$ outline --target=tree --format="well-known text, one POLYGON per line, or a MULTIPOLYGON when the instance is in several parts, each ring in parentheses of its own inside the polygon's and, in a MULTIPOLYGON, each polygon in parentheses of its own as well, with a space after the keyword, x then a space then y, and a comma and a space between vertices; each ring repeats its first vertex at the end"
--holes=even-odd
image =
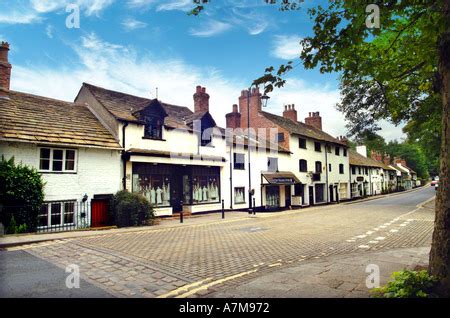
POLYGON ((44 198, 44 194, 43 190, 44 184, 39 173, 33 168, 20 164, 16 165, 13 157, 7 160, 2 156, 0 163, 0 222, 4 224, 6 228, 16 228, 11 226, 11 222, 23 227, 25 223, 27 231, 35 231, 37 224, 37 217, 41 207, 44 198))
MULTIPOLYGON (((377 121, 381 119, 387 119, 395 123, 414 118, 418 111, 427 111, 435 106, 432 101, 441 100, 442 126, 440 160, 440 186, 437 193, 435 221, 429 268, 431 274, 439 278, 440 293, 450 296, 450 179, 449 172, 450 156, 449 152, 450 128, 450 53, 450 0, 425 0, 421 1, 409 0, 400 1, 392 0, 385 1, 375 0, 370 17, 366 11, 367 6, 358 0, 330 0, 327 7, 318 6, 307 11, 314 21, 313 36, 307 37, 301 41, 302 51, 300 58, 305 68, 319 68, 322 73, 331 72, 341 72, 340 80, 342 99, 338 107, 345 115, 349 123, 350 134, 355 135, 367 129, 374 131, 378 130, 377 121), (375 16, 377 7, 380 13, 378 29, 375 16)), ((267 68, 264 75, 253 82, 265 86, 265 94, 284 85, 283 75, 294 67, 290 61, 276 70, 273 66, 267 68)), ((281 0, 281 9, 289 8, 289 4, 303 2, 299 1, 281 0)), ((208 1, 201 1, 202 9, 208 1)), ((265 0, 273 5, 276 0, 265 0)))

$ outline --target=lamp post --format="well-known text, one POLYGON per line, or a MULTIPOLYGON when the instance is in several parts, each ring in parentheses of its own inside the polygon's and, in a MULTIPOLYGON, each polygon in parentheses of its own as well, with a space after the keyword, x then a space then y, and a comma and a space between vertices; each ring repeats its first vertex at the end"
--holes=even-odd
MULTIPOLYGON (((250 137, 251 139, 250 130, 250 99, 252 95, 251 91, 253 86, 258 87, 257 85, 253 84, 249 87, 249 88, 247 92, 247 128, 248 138, 247 143, 248 143, 247 147, 248 151, 248 165, 249 197, 249 209, 248 213, 251 214, 253 209, 252 200, 253 202, 253 194, 251 182, 251 160, 250 137)), ((261 97, 261 98, 264 104, 263 106, 266 107, 268 100, 270 97, 265 94, 261 97)))

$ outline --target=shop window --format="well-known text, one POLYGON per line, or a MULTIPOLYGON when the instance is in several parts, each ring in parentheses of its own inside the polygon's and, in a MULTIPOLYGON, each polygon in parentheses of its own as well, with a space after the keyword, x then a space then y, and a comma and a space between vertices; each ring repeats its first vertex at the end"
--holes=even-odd
POLYGON ((234 169, 237 170, 245 170, 245 155, 243 154, 238 153, 234 153, 234 169))
POLYGON ((304 185, 302 184, 295 184, 294 187, 294 196, 299 196, 303 197, 304 195, 304 185))
POLYGON ((193 200, 194 204, 219 202, 220 198, 219 188, 218 177, 214 176, 193 176, 193 200))
POLYGON ((278 158, 270 157, 268 159, 268 171, 273 172, 277 172, 278 170, 278 158))
POLYGON ((299 168, 300 172, 307 172, 307 161, 303 159, 302 158, 299 162, 299 168))
POLYGON ((314 144, 314 148, 316 152, 320 152, 322 151, 321 148, 321 143, 319 142, 315 142, 314 144))
POLYGON ((306 146, 306 139, 303 138, 299 138, 299 148, 304 149, 308 148, 306 146))
POLYGON ((266 205, 270 208, 275 208, 280 206, 280 194, 279 187, 277 186, 269 186, 267 187, 266 188, 266 205))
POLYGON ((132 191, 142 194, 150 203, 154 207, 159 207, 170 206, 171 198, 171 184, 169 175, 159 174, 155 174, 143 175, 133 174, 133 182, 132 191))
POLYGON ((40 148, 40 158, 39 171, 44 172, 64 172, 71 173, 76 172, 76 150, 70 149, 62 149, 44 148, 40 148))
POLYGON ((234 188, 234 203, 236 204, 240 204, 245 203, 245 188, 243 187, 238 187, 234 188))

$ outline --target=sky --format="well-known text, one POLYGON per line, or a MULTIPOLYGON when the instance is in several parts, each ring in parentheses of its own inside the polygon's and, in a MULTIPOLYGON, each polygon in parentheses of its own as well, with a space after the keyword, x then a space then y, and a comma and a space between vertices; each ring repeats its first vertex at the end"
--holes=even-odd
MULTIPOLYGON (((299 11, 281 12, 277 6, 268 5, 262 0, 213 0, 199 16, 190 16, 186 13, 194 7, 191 0, 0 0, 0 40, 10 42, 10 62, 13 66, 10 89, 69 101, 73 101, 83 82, 148 98, 158 98, 165 102, 193 108, 193 95, 197 85, 205 86, 210 96, 210 111, 219 125, 225 126, 225 114, 231 111, 233 104, 237 104, 240 92, 251 84, 253 80, 264 74, 265 68, 272 65, 276 67, 292 59, 298 65, 301 48, 298 42, 304 37, 312 34, 312 23, 305 10, 320 1, 306 0, 299 11), (74 8, 71 4, 75 4, 80 12, 79 27, 67 27, 73 25, 74 8)), ((334 107, 339 101, 338 74, 322 74, 317 70, 304 70, 300 64, 286 76, 286 86, 273 92, 265 110, 280 115, 286 104, 294 104, 301 122, 311 112, 320 111, 324 130, 334 136, 346 135, 345 119, 334 107)), ((402 129, 383 121, 379 134, 389 140, 405 138, 402 129)))

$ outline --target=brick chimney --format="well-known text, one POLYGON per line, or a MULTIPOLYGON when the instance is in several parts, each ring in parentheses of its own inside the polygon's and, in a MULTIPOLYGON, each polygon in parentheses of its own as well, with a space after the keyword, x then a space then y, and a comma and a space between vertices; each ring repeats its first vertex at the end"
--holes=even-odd
POLYGON ((400 164, 404 167, 407 167, 406 160, 405 160, 401 158, 395 157, 394 159, 394 163, 396 164, 400 164))
POLYGON ((295 105, 293 104, 291 105, 285 105, 285 109, 283 113, 283 117, 291 120, 296 123, 297 121, 297 112, 295 109, 295 105))
POLYGON ((391 159, 389 154, 385 154, 383 160, 383 161, 385 165, 390 165, 391 159))
POLYGON ((8 98, 10 86, 10 82, 11 70, 12 67, 8 60, 9 43, 2 41, 0 47, 0 98, 8 98))
POLYGON ((346 145, 348 146, 348 139, 344 136, 339 136, 335 139, 337 139, 342 142, 346 145))
MULTIPOLYGON (((259 92, 259 88, 253 88, 250 94, 250 102, 249 100, 250 108, 250 119, 258 117, 256 116, 261 110, 262 105, 261 100, 261 93, 259 92)), ((242 90, 239 99, 239 107, 241 115, 241 128, 247 128, 248 119, 247 118, 247 106, 248 90, 242 90)), ((250 126, 254 126, 251 121, 250 126)))
POLYGON ((319 112, 310 112, 309 115, 309 117, 305 118, 305 124, 312 126, 318 129, 322 130, 322 119, 319 112))
POLYGON ((232 112, 227 114, 226 115, 226 127, 229 128, 234 128, 232 129, 240 128, 241 124, 241 115, 238 110, 238 105, 234 104, 232 108, 232 112))
POLYGON ((371 152, 371 158, 379 162, 382 162, 382 158, 381 153, 378 152, 372 149, 371 152))
POLYGON ((206 89, 205 87, 197 86, 196 88, 196 92, 193 96, 194 100, 194 113, 210 111, 209 110, 209 98, 210 96, 206 93, 206 89))

